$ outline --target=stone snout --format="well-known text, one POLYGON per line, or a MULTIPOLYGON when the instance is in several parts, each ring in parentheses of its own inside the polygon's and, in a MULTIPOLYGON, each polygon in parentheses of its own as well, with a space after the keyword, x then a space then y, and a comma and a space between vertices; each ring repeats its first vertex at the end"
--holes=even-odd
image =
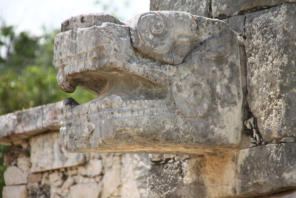
POLYGON ((75 106, 68 112, 60 130, 62 139, 67 149, 76 152, 92 151, 111 152, 179 152, 190 153, 203 152, 219 148, 235 148, 241 142, 242 120, 242 103, 243 99, 242 86, 242 73, 239 44, 236 36, 223 21, 194 16, 187 12, 153 12, 145 13, 125 24, 108 15, 85 15, 71 18, 63 23, 62 28, 63 32, 57 35, 55 42, 55 64, 58 71, 58 83, 64 91, 73 92, 76 86, 80 86, 96 93, 98 98, 87 103, 75 106))

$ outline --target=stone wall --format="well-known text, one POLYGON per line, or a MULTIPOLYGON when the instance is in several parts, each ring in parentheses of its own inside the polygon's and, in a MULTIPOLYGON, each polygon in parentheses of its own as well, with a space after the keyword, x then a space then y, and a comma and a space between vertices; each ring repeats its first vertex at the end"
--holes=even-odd
MULTIPOLYGON (((171 147, 167 150, 161 150, 164 146, 155 144, 154 154, 100 153, 90 152, 98 150, 92 147, 86 149, 84 153, 79 152, 69 153, 65 148, 65 139, 60 137, 59 130, 62 125, 61 121, 74 115, 73 106, 77 105, 72 100, 68 100, 6 115, 0 117, 1 144, 11 144, 5 156, 5 163, 8 167, 5 173, 6 186, 3 191, 3 198, 29 197, 72 198, 114 198, 118 197, 139 198, 182 198, 239 198, 243 197, 288 198, 296 197, 296 137, 295 133, 296 103, 295 81, 296 67, 296 1, 292 0, 173 0, 165 1, 151 0, 151 10, 173 10, 186 11, 196 15, 223 20, 236 32, 240 42, 240 59, 242 67, 242 87, 244 94, 243 112, 244 130, 236 132, 242 134, 238 145, 230 147, 220 147, 212 150, 198 149, 204 151, 196 153, 193 147, 171 147)), ((100 18, 92 18, 90 22, 80 17, 78 22, 75 18, 63 24, 63 31, 76 28, 82 24, 87 26, 100 18)), ((138 60, 145 56, 145 50, 140 56, 131 46, 123 49, 124 53, 133 54, 128 63, 139 65, 138 60)), ((166 67, 158 63, 149 64, 148 58, 157 56, 158 61, 162 61, 162 57, 149 52, 145 62, 149 67, 145 68, 147 72, 155 64, 169 71, 166 67)), ((123 135, 110 140, 120 143, 124 141, 132 145, 132 141, 123 135)), ((77 143, 85 142, 84 129, 80 129, 77 143)), ((77 114, 76 122, 86 123, 81 114, 77 114)), ((65 85, 63 89, 70 89, 72 85, 67 81, 58 83, 65 85)), ((119 24, 123 24, 113 18, 104 17, 111 23, 119 24)), ((128 151, 140 152, 138 147, 130 146, 128 151)), ((122 39, 130 33, 126 32, 119 37, 126 42, 130 40, 122 39)), ((80 149, 84 146, 70 145, 71 148, 80 149)), ((115 57, 121 56, 120 52, 116 51, 115 57)), ((177 145, 182 141, 171 141, 177 145)), ((133 72, 139 72, 136 67, 133 72)), ((108 41, 103 40, 107 46, 108 41)), ((82 108, 77 111, 86 110, 82 108)), ((146 136, 147 140, 152 140, 146 136)))

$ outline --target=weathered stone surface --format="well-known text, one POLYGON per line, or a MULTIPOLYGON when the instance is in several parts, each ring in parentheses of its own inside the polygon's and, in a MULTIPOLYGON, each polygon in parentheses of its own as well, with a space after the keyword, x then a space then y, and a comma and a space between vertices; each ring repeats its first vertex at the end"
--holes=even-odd
POLYGON ((22 170, 15 166, 9 166, 4 173, 4 178, 6 186, 7 185, 11 185, 26 184, 27 182, 27 176, 29 176, 22 171, 22 170))
POLYGON ((244 35, 245 27, 245 17, 246 19, 245 15, 240 15, 236 16, 233 16, 226 19, 224 21, 229 24, 230 28, 231 28, 235 31, 241 35, 244 35))
POLYGON ((3 188, 2 197, 5 198, 27 198, 27 190, 25 185, 19 185, 15 186, 6 186, 3 188))
POLYGON ((83 105, 79 105, 69 110, 60 130, 63 141, 67 149, 78 152, 82 151, 133 152, 145 151, 180 152, 196 152, 205 149, 235 147, 240 143, 242 126, 243 77, 239 44, 237 37, 224 22, 196 16, 183 12, 148 12, 137 17, 125 25, 106 22, 99 26, 95 25, 87 28, 83 27, 66 31, 57 35, 55 43, 55 63, 58 70, 58 79, 60 87, 67 91, 71 92, 79 85, 97 93, 99 98, 83 105))
POLYGON ((296 192, 294 191, 289 191, 287 192, 281 193, 274 195, 263 197, 266 198, 295 198, 296 196, 296 192))
POLYGON ((122 183, 121 182, 121 170, 122 172, 121 165, 121 156, 119 155, 110 155, 112 156, 108 157, 104 163, 104 164, 106 171, 103 178, 102 183, 103 184, 102 189, 102 197, 105 197, 120 196, 120 187, 122 183))
POLYGON ((211 0, 212 16, 216 18, 217 17, 223 18, 224 17, 236 15, 242 12, 253 10, 259 10, 267 7, 271 7, 277 5, 279 5, 285 2, 296 2, 295 0, 211 0))
POLYGON ((237 183, 236 194, 239 195, 243 195, 247 197, 259 196, 261 194, 263 195, 267 193, 272 194, 273 192, 282 191, 283 189, 296 188, 296 173, 295 175, 296 167, 296 143, 286 143, 284 144, 271 144, 264 146, 260 146, 239 151, 238 157, 237 168, 236 185, 237 183))
POLYGON ((60 126, 60 122, 63 118, 64 114, 63 113, 70 105, 67 104, 65 100, 57 103, 45 105, 21 111, 0 116, 0 127, 1 131, 0 136, 0 143, 5 144, 20 142, 20 140, 30 137, 36 134, 41 133, 48 130, 57 130, 60 126))
POLYGON ((73 17, 65 21, 61 24, 61 30, 62 32, 70 30, 84 27, 85 28, 90 27, 94 25, 98 26, 102 25, 103 22, 107 22, 119 24, 124 24, 116 18, 110 15, 105 14, 95 15, 90 14, 88 15, 81 15, 73 17))
POLYGON ((161 0, 151 0, 150 3, 150 10, 153 11, 169 10, 173 11, 183 11, 188 12, 194 15, 209 17, 210 15, 210 9, 209 11, 210 5, 210 1, 208 0, 161 0))
POLYGON ((31 170, 32 172, 36 172, 54 169, 75 166, 84 163, 85 158, 84 158, 83 154, 69 153, 65 150, 63 146, 61 145, 58 132, 50 133, 36 136, 30 139, 31 149, 31 161, 32 165, 31 170))
MULTIPOLYGON (((70 194, 71 198, 98 198, 100 193, 101 189, 100 185, 96 183, 89 183, 87 184, 78 184, 71 187, 71 192, 70 194)), ((102 196, 102 198, 108 198, 103 196, 102 196)))
POLYGON ((96 159, 92 159, 91 161, 90 159, 85 167, 79 167, 78 170, 78 174, 84 175, 92 177, 99 175, 102 173, 102 167, 103 169, 102 162, 103 161, 96 159))
POLYGON ((30 157, 22 155, 23 156, 19 156, 17 159, 17 167, 18 167, 25 173, 29 173, 30 171, 31 164, 30 161, 30 157))
POLYGON ((40 173, 32 173, 28 175, 28 183, 32 184, 36 183, 41 182, 42 178, 42 174, 40 173))
POLYGON ((151 167, 150 160, 149 162, 148 154, 126 154, 122 156, 121 181, 122 185, 121 190, 121 197, 138 198, 149 198, 148 189, 148 184, 149 170, 151 167))
POLYGON ((248 73, 248 101, 251 111, 256 118, 259 130, 265 141, 279 140, 284 137, 290 136, 295 138, 296 118, 296 101, 295 103, 296 94, 295 90, 296 84, 296 64, 295 60, 296 54, 296 23, 295 19, 296 15, 296 4, 284 4, 281 6, 275 7, 267 10, 246 15, 245 31, 246 41, 246 51, 248 59, 247 65, 248 73))

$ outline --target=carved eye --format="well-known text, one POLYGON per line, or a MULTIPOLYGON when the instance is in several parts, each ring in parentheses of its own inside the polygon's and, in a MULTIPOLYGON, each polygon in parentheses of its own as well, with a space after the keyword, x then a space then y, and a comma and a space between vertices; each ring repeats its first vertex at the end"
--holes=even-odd
POLYGON ((161 39, 159 38, 165 35, 167 30, 166 23, 164 19, 160 14, 156 13, 148 13, 143 15, 142 15, 138 22, 137 29, 138 31, 138 35, 143 42, 148 46, 153 45, 155 45, 156 40, 161 39))
POLYGON ((161 35, 165 30, 165 23, 164 25, 163 21, 156 21, 155 23, 151 24, 150 29, 151 33, 154 35, 161 35))

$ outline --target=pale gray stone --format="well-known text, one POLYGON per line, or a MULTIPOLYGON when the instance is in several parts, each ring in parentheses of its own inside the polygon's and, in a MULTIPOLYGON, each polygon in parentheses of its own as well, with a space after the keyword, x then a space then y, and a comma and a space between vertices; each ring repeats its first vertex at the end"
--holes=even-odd
POLYGON ((132 32, 131 30, 132 45, 143 54, 153 59, 166 63, 175 65, 182 63, 184 59, 192 49, 195 40, 197 40, 197 36, 196 32, 197 28, 197 24, 195 20, 192 16, 187 13, 177 12, 148 12, 150 13, 141 14, 136 20, 132 22, 132 32))
POLYGON ((6 186, 7 185, 11 185, 26 184, 27 182, 27 180, 28 174, 24 173, 21 169, 15 166, 9 166, 4 173, 4 178, 6 186))
POLYGON ((296 64, 295 60, 296 54, 296 23, 295 19, 296 15, 296 4, 284 4, 281 6, 275 7, 267 10, 246 15, 246 21, 245 28, 247 61, 248 101, 250 109, 253 114, 257 119, 258 128, 264 140, 268 142, 288 136, 292 137, 296 135, 295 131, 296 125, 296 101, 295 103, 296 94, 295 90, 296 84, 296 64))
POLYGON ((55 172, 49 174, 49 179, 50 185, 54 187, 58 187, 62 185, 64 181, 63 180, 62 178, 63 176, 62 172, 55 171, 55 172))
POLYGON ((60 141, 58 132, 54 132, 36 136, 30 139, 31 151, 31 164, 32 162, 31 171, 36 172, 68 167, 76 166, 84 163, 85 159, 83 154, 71 153, 67 152, 61 144, 60 141))
POLYGON ((17 159, 17 167, 18 167, 25 173, 29 173, 30 171, 31 164, 30 159, 30 157, 24 156, 19 156, 17 159))
POLYGON ((245 23, 245 20, 246 16, 244 15, 240 15, 236 16, 230 17, 224 20, 227 24, 228 23, 231 28, 238 33, 243 36, 244 36, 245 26, 244 27, 245 23))
POLYGON ((246 149, 239 151, 238 155, 237 170, 237 176, 236 180, 237 184, 236 194, 242 196, 251 197, 256 196, 263 195, 267 193, 271 194, 275 192, 279 192, 283 189, 287 189, 296 186, 296 176, 295 172, 296 168, 296 143, 286 143, 284 144, 272 144, 246 149))
POLYGON ((25 185, 19 185, 15 186, 6 186, 3 188, 2 197, 5 198, 27 198, 27 190, 25 185))
POLYGON ((96 159, 92 159, 88 161, 86 166, 80 166, 78 169, 78 174, 79 174, 92 177, 99 175, 102 173, 102 167, 103 169, 102 162, 103 161, 96 159))
MULTIPOLYGON (((89 183, 87 184, 77 184, 71 187, 70 194, 71 198, 98 198, 101 191, 101 185, 96 183, 89 183)), ((106 198, 108 197, 103 197, 102 195, 102 198, 106 198)))
POLYGON ((86 28, 95 25, 99 26, 103 24, 105 22, 107 22, 119 24, 124 24, 116 18, 110 15, 104 14, 99 14, 101 15, 95 14, 89 14, 87 15, 81 15, 73 17, 65 21, 61 24, 61 31, 66 31, 79 28, 85 27, 86 28))
POLYGON ((21 111, 0 116, 0 127, 1 131, 0 136, 0 141, 2 144, 21 143, 21 140, 31 137, 34 135, 50 130, 58 130, 60 126, 60 122, 64 116, 63 112, 72 105, 67 104, 67 100, 60 102, 41 106, 21 111))
POLYGON ((236 15, 242 12, 258 10, 263 9, 277 5, 279 5, 285 2, 296 2, 295 0, 211 0, 212 16, 216 18, 218 17, 220 18, 224 18, 224 17, 236 15))
POLYGON ((169 10, 172 11, 183 11, 188 12, 194 15, 209 17, 210 15, 210 1, 208 0, 150 0, 150 10, 153 11, 169 10))
POLYGON ((105 163, 105 173, 102 182, 102 195, 101 193, 102 198, 106 198, 111 197, 120 196, 120 189, 122 184, 121 175, 122 170, 121 163, 121 156, 116 155, 112 156, 112 155, 106 159, 108 161, 106 162, 105 163))
POLYGON ((98 99, 69 109, 60 130, 62 140, 68 150, 78 152, 90 151, 121 152, 157 151, 168 152, 203 152, 207 149, 211 150, 215 148, 235 147, 241 142, 242 118, 242 111, 244 76, 241 62, 240 43, 236 35, 225 22, 196 16, 183 12, 170 12, 165 11, 143 13, 124 25, 107 22, 99 26, 94 25, 87 28, 83 27, 70 30, 58 34, 55 41, 55 64, 58 71, 57 79, 61 88, 66 91, 73 92, 76 86, 81 86, 93 91, 99 95, 98 99))

